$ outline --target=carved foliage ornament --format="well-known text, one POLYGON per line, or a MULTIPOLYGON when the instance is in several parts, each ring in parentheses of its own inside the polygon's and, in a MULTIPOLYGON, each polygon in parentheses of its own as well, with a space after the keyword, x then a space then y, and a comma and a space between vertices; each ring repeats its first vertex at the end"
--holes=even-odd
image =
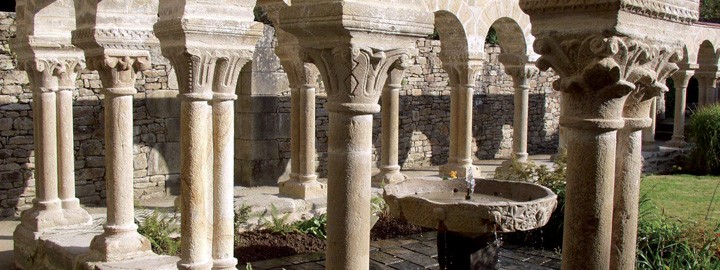
POLYGON ((22 68, 28 72, 29 79, 32 83, 33 87, 37 91, 44 92, 56 90, 55 86, 61 89, 75 89, 75 81, 78 73, 83 67, 83 61, 79 58, 69 58, 67 59, 53 58, 51 59, 33 59, 25 62, 22 68))
POLYGON ((534 48, 541 56, 537 63, 538 68, 545 70, 552 68, 560 75, 560 79, 556 80, 553 85, 555 89, 565 92, 592 94, 607 94, 608 98, 625 96, 635 89, 635 84, 657 87, 662 82, 658 80, 658 75, 669 74, 679 59, 680 55, 677 50, 660 49, 647 43, 626 37, 599 34, 578 38, 566 38, 562 39, 553 33, 537 38, 534 44, 534 48), (597 91, 611 91, 606 93, 594 93, 597 91))
POLYGON ((640 104, 648 101, 655 97, 659 96, 663 93, 669 91, 665 83, 666 79, 679 69, 677 62, 680 60, 682 53, 679 46, 674 47, 676 48, 652 46, 650 52, 651 53, 650 60, 644 67, 654 75, 652 80, 647 79, 636 82, 637 89, 629 95, 625 102, 625 116, 634 115, 646 117, 650 112, 646 112, 643 110, 649 110, 649 103, 645 107, 641 112, 640 104))
POLYGON ((151 66, 149 57, 145 56, 118 56, 102 55, 88 58, 87 63, 89 69, 98 71, 104 87, 107 88, 134 88, 137 75, 137 72, 149 69, 151 66))
POLYGON ((305 49, 304 51, 312 60, 320 72, 327 87, 329 100, 342 103, 354 103, 377 104, 378 100, 391 68, 404 68, 410 65, 410 55, 415 53, 410 49, 378 50, 368 47, 337 47, 325 49, 305 49))
POLYGON ((176 71, 181 92, 184 94, 196 95, 188 97, 206 100, 212 99, 212 91, 215 90, 224 93, 234 93, 235 89, 241 69, 251 58, 250 52, 199 50, 188 52, 182 47, 177 48, 167 48, 163 49, 163 54, 169 58, 176 71))

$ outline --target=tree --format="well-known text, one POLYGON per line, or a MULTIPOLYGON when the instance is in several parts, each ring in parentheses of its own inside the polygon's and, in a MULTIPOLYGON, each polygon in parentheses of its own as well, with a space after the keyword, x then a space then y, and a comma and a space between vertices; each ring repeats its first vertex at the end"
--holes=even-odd
POLYGON ((700 0, 700 21, 709 22, 720 23, 720 0, 700 0))

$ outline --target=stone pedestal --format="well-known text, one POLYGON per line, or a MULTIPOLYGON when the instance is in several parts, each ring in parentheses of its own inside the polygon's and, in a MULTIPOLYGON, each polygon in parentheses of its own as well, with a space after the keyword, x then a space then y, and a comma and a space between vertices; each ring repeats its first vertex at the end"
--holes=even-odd
POLYGON ((436 241, 437 243, 439 269, 443 270, 460 269, 493 270, 498 268, 500 241, 494 235, 471 236, 440 230, 439 229, 436 241))
POLYGON ((686 94, 688 85, 690 80, 694 74, 694 70, 680 70, 672 76, 675 83, 676 92, 675 97, 675 104, 674 123, 672 139, 665 144, 669 147, 682 148, 688 143, 685 140, 685 126, 686 94))
POLYGON ((399 92, 402 87, 401 83, 404 72, 404 69, 396 69, 391 72, 387 86, 383 91, 381 99, 382 105, 381 111, 382 115, 381 150, 381 159, 380 172, 372 178, 372 186, 379 187, 385 184, 393 184, 403 181, 408 178, 400 172, 401 168, 398 163, 399 135, 399 92))

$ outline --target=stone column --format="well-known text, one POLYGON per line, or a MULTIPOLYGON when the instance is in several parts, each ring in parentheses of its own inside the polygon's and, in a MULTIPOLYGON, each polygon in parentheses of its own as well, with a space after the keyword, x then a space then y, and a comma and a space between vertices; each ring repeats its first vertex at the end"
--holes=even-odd
POLYGON ((58 163, 59 191, 59 195, 64 213, 65 225, 86 224, 90 224, 93 220, 86 210, 81 207, 75 192, 74 140, 73 125, 73 91, 77 88, 75 86, 77 75, 81 67, 80 62, 80 58, 66 61, 59 71, 57 99, 57 110, 58 121, 57 125, 58 149, 58 163))
POLYGON ((612 239, 610 263, 610 269, 624 269, 631 270, 635 269, 637 231, 640 191, 640 184, 642 172, 642 143, 643 129, 652 128, 655 114, 657 97, 668 90, 665 82, 667 77, 679 68, 674 62, 682 56, 681 51, 651 49, 647 50, 657 56, 651 60, 650 70, 657 75, 651 81, 647 79, 635 83, 636 88, 625 101, 623 112, 624 126, 618 131, 617 140, 613 211, 612 224, 612 239))
POLYGON ((675 99, 675 104, 674 123, 672 139, 665 144, 669 147, 682 148, 687 144, 685 141, 685 120, 686 98, 687 89, 690 80, 694 74, 694 70, 687 69, 678 71, 673 77, 676 86, 675 99))
POLYGON ((506 166, 512 164, 513 160, 523 163, 528 161, 527 145, 529 108, 529 86, 528 82, 533 76, 537 75, 538 71, 533 64, 528 64, 523 66, 514 66, 506 65, 505 69, 508 74, 512 76, 514 88, 514 105, 513 128, 513 155, 509 163, 505 163, 506 166))
POLYGON ((312 64, 308 63, 309 59, 302 61, 297 44, 297 39, 281 29, 276 29, 279 45, 276 49, 277 54, 281 60, 282 65, 288 75, 291 91, 291 167, 290 180, 279 183, 279 190, 282 195, 300 199, 311 199, 325 197, 327 192, 326 185, 317 181, 316 164, 315 130, 316 90, 317 81, 319 74, 317 70, 312 64))
POLYGON ((372 185, 379 187, 385 184, 392 184, 404 181, 407 177, 400 172, 400 167, 398 163, 399 135, 399 92, 402 87, 401 83, 405 69, 393 69, 390 74, 388 84, 383 90, 381 99, 382 105, 381 111, 382 115, 381 150, 381 161, 380 172, 372 178, 372 185))
POLYGON ((658 99, 659 98, 655 97, 652 102, 649 114, 652 124, 642 130, 642 151, 658 151, 659 147, 656 143, 654 137, 655 137, 655 133, 657 121, 657 105, 658 99))
POLYGON ((23 229, 38 236, 38 234, 61 225, 63 221, 63 213, 58 195, 57 140, 57 80, 53 76, 58 65, 57 61, 36 59, 25 63, 23 68, 28 74, 33 94, 33 120, 34 128, 36 197, 33 201, 33 207, 22 214, 21 219, 21 225, 14 234, 18 234, 23 229))
POLYGON ((145 52, 137 55, 107 55, 88 58, 88 69, 97 70, 103 83, 105 135, 105 176, 107 199, 107 218, 103 233, 93 238, 90 246, 92 260, 99 260, 108 262, 124 260, 137 257, 151 252, 149 241, 137 232, 137 226, 134 222, 133 169, 133 96, 138 92, 135 88, 136 72, 150 68, 149 53, 145 52))
POLYGON ((481 70, 481 65, 477 64, 464 64, 460 65, 445 65, 445 70, 449 73, 451 89, 451 107, 450 156, 447 164, 440 166, 440 173, 447 176, 451 171, 455 171, 458 177, 464 177, 468 169, 471 168, 475 171, 473 175, 480 175, 479 167, 473 166, 472 149, 472 118, 473 100, 475 85, 475 80, 479 71, 481 70))
POLYGON ((213 223, 212 254, 213 264, 212 269, 236 269, 237 260, 234 255, 234 198, 234 102, 237 98, 235 91, 241 69, 250 59, 247 55, 228 58, 222 58, 217 65, 213 89, 212 111, 213 145, 213 223))

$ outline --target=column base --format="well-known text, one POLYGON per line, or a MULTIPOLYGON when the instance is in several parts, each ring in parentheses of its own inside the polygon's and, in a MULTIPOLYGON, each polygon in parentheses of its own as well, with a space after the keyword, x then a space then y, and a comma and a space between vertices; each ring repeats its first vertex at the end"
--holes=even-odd
POLYGON ((85 258, 84 262, 114 262, 132 259, 152 254, 150 243, 147 238, 139 234, 136 230, 137 226, 133 225, 126 228, 119 229, 106 226, 103 234, 95 236, 92 240, 90 246, 90 254, 85 258))
POLYGON ((683 140, 685 139, 681 139, 673 138, 672 140, 665 143, 666 148, 667 147, 676 148, 684 148, 688 143, 683 140))
POLYGON ((79 200, 76 198, 65 200, 61 202, 63 210, 64 221, 64 225, 72 226, 73 225, 87 225, 92 224, 92 218, 88 212, 80 206, 79 200))
POLYGON ((296 199, 306 199, 322 198, 327 196, 327 188, 326 184, 321 183, 316 180, 304 181, 300 181, 290 180, 279 183, 279 188, 280 194, 289 197, 296 199))
POLYGON ((465 177, 468 167, 472 167, 473 171, 474 169, 473 176, 476 177, 480 177, 481 172, 480 168, 474 165, 470 164, 461 165, 456 163, 447 163, 449 164, 441 165, 439 168, 439 172, 441 176, 449 176, 451 171, 457 172, 456 173, 457 177, 460 178, 465 177))
POLYGON ((235 258, 230 257, 232 258, 218 259, 213 260, 212 270, 233 270, 237 269, 236 266, 238 262, 239 261, 235 258))
POLYGON ((29 231, 41 233, 45 231, 65 225, 65 219, 63 211, 60 206, 60 202, 58 199, 57 201, 41 202, 36 203, 32 208, 25 211, 21 214, 21 224, 25 226, 29 231))
POLYGON ((372 187, 381 187, 388 184, 396 184, 406 180, 407 176, 401 173, 399 166, 395 166, 391 168, 390 167, 382 168, 379 173, 372 177, 372 187))
POLYGON ((642 151, 655 152, 659 151, 660 149, 658 145, 657 145, 655 141, 643 141, 642 144, 642 151))
POLYGON ((177 268, 181 270, 207 270, 211 269, 213 263, 210 260, 203 262, 186 263, 181 260, 177 264, 177 268))

